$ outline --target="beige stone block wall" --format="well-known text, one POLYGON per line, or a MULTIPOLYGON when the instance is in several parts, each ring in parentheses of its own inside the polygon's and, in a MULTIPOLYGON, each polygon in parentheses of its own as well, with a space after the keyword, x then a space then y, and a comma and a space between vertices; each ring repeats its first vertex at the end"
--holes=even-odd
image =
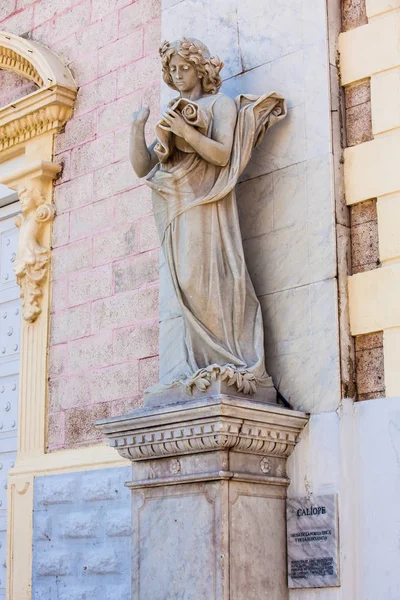
MULTIPOLYGON (((362 90, 370 80, 370 129, 372 139, 363 139, 367 129, 365 110, 363 117, 353 109, 349 116, 351 120, 349 147, 345 151, 345 190, 347 204, 351 206, 352 217, 355 221, 353 241, 353 274, 349 280, 350 323, 353 335, 360 336, 356 341, 356 353, 360 400, 383 395, 380 375, 384 372, 385 393, 388 397, 400 394, 400 371, 397 366, 400 349, 400 312, 398 305, 400 286, 400 245, 398 233, 400 226, 400 179, 398 165, 400 146, 400 48, 399 42, 400 3, 395 0, 366 0, 367 23, 341 34, 339 42, 342 82, 345 86, 346 97, 353 96, 356 89, 362 90)), ((364 107, 369 101, 366 92, 362 95, 364 107)))
MULTIPOLYGON (((355 274, 379 268, 380 264, 378 245, 377 203, 375 198, 351 205, 350 212, 351 264, 348 274, 355 274)), ((383 350, 383 337, 381 332, 363 335, 355 339, 355 396, 358 401, 384 395, 383 350), (376 380, 380 382, 377 390, 376 380)), ((369 141, 373 139, 373 126, 371 104, 371 80, 369 77, 345 86, 345 134, 344 147, 352 148, 369 141)), ((351 31, 368 23, 366 0, 344 0, 342 4, 342 31, 351 31)), ((349 190, 347 184, 345 190, 346 200, 349 205, 349 190)), ((346 162, 346 173, 347 175, 348 162, 346 162)), ((349 154, 347 149, 344 154, 349 154)))

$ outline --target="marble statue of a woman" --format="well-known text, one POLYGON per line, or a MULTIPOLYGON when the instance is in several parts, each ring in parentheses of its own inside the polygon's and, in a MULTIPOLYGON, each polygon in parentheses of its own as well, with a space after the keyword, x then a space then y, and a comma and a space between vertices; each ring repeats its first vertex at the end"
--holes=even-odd
POLYGON ((130 151, 132 166, 139 177, 146 177, 146 182, 152 189, 154 214, 162 248, 182 314, 184 323, 185 368, 176 380, 155 388, 156 392, 183 385, 187 391, 205 390, 218 378, 240 393, 251 394, 274 386, 266 372, 264 362, 263 329, 261 309, 246 267, 239 224, 234 188, 251 155, 252 149, 261 141, 269 126, 286 115, 285 101, 275 93, 258 97, 242 95, 234 100, 219 92, 221 81, 219 73, 223 66, 219 58, 211 56, 207 47, 197 39, 186 38, 171 43, 165 42, 160 49, 164 82, 180 94, 172 100, 156 126, 156 141, 148 148, 145 141, 144 129, 150 110, 144 106, 133 115, 130 151))

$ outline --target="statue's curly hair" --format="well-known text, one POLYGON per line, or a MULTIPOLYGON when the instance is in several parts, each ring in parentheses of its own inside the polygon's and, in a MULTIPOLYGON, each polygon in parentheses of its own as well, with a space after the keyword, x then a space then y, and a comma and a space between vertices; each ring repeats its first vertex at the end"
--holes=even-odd
POLYGON ((222 84, 221 78, 219 74, 225 64, 217 57, 211 57, 210 53, 206 45, 199 40, 185 37, 185 38, 171 42, 165 41, 159 50, 162 64, 163 78, 166 84, 173 89, 177 90, 173 82, 170 72, 169 64, 173 56, 177 54, 195 66, 201 78, 203 90, 206 93, 217 94, 222 84))

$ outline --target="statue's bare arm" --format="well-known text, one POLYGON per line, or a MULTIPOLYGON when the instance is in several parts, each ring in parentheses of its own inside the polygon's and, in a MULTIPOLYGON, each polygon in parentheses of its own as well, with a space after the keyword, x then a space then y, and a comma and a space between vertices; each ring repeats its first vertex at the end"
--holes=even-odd
POLYGON ((169 109, 162 119, 168 123, 168 129, 177 135, 184 138, 204 160, 212 164, 219 166, 225 166, 229 161, 232 149, 233 139, 237 116, 237 111, 236 106, 233 100, 226 96, 222 96, 216 100, 214 107, 214 117, 212 134, 211 138, 206 137, 195 128, 187 123, 179 114, 169 109))
POLYGON ((148 106, 144 106, 133 114, 130 137, 129 154, 132 166, 137 176, 142 177, 146 176, 157 163, 158 159, 154 151, 156 140, 148 147, 147 146, 145 138, 145 126, 150 113, 148 106))

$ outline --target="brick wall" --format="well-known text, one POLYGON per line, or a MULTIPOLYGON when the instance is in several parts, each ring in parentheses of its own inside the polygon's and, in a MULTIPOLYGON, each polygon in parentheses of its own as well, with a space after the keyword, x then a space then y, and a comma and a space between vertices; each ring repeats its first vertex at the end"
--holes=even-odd
MULTIPOLYGON (((370 199, 350 207, 352 275, 380 267, 379 254, 378 225, 376 199, 370 199)), ((375 332, 367 335, 357 336, 355 341, 356 359, 356 380, 357 400, 363 400, 385 396, 384 374, 383 343, 382 332, 375 332)), ((366 79, 345 88, 346 146, 349 147, 373 140, 371 108, 371 98, 370 79, 366 79)), ((346 31, 364 25, 368 22, 366 11, 366 0, 342 0, 342 30, 346 31)))
POLYGON ((160 37, 160 0, 36 0, 5 0, 0 6, 0 28, 41 42, 59 54, 70 67, 80 87, 73 117, 58 136, 55 145, 56 161, 63 165, 63 172, 56 185, 54 200, 57 214, 54 224, 53 241, 51 332, 49 360, 49 449, 93 442, 99 436, 92 426, 94 420, 126 411, 139 404, 143 388, 156 381, 158 370, 158 322, 157 315, 158 241, 152 215, 150 191, 136 178, 128 161, 128 137, 130 114, 144 103, 151 105, 153 124, 159 113, 159 68, 157 54, 160 37))
POLYGON ((131 492, 123 485, 130 475, 130 467, 41 477, 35 478, 34 489, 33 546, 33 578, 32 599, 37 600, 109 600, 113 599, 127 600, 131 597, 130 588, 131 556, 131 492))
POLYGON ((37 87, 35 84, 28 80, 23 78, 12 72, 0 70, 0 107, 6 106, 8 104, 15 101, 24 96, 36 91, 37 87))

